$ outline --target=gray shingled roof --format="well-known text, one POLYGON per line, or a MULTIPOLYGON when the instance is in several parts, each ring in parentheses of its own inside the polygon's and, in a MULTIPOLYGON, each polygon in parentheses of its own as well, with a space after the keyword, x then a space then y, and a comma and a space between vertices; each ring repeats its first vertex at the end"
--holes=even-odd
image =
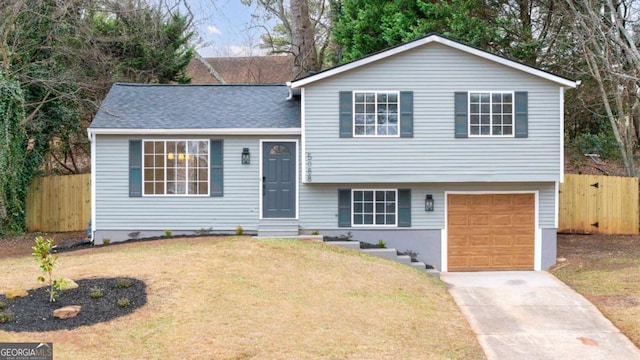
POLYGON ((192 129, 203 128, 212 129, 235 128, 300 128, 301 122, 300 99, 287 100, 288 91, 285 85, 170 85, 148 84, 129 84, 115 83, 104 100, 93 121, 90 128, 155 129, 192 129))

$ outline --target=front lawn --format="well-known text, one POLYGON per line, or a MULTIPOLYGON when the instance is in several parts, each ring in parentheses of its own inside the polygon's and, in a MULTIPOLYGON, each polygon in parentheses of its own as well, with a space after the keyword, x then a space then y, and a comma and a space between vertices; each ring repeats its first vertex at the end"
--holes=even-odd
POLYGON ((612 235, 558 235, 558 257, 567 259, 554 267, 551 272, 574 289, 583 295, 595 305, 624 333, 637 345, 640 346, 640 237, 636 236, 612 235))
MULTIPOLYGON (((245 236, 159 240, 60 253, 58 274, 76 280, 98 277, 132 277, 146 283, 147 304, 132 313, 109 321, 73 329, 42 332, 4 331, 0 323, 0 339, 5 342, 53 342, 55 359, 89 358, 94 359, 128 358, 171 359, 198 358, 233 359, 346 359, 484 359, 484 355, 475 337, 441 281, 409 267, 348 250, 310 241, 253 240, 245 236)), ((29 255, 0 259, 1 278, 0 293, 16 288, 37 288, 38 266, 29 255)))

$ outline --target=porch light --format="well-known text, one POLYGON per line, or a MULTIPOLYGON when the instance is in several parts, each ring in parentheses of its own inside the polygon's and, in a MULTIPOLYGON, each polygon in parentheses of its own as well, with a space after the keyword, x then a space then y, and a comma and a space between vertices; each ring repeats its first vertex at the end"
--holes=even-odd
POLYGON ((434 211, 434 200, 432 195, 431 194, 427 194, 425 200, 425 211, 434 211))
POLYGON ((250 153, 249 148, 243 148, 241 156, 241 163, 242 165, 246 165, 250 164, 250 153))
POLYGON ((167 156, 168 160, 174 160, 174 154, 173 152, 169 152, 167 156))

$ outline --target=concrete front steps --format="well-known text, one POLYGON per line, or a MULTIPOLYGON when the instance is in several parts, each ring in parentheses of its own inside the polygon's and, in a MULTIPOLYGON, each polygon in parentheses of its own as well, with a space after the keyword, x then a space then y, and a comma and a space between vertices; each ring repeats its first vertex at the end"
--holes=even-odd
POLYGON ((299 235, 299 227, 297 219, 271 219, 267 218, 265 219, 261 219, 258 226, 258 237, 293 237, 299 235))
POLYGON ((364 249, 360 248, 360 241, 327 241, 326 244, 329 244, 357 250, 371 255, 380 257, 400 263, 428 273, 434 275, 438 276, 439 272, 434 269, 427 269, 425 263, 421 262, 412 262, 410 256, 406 255, 397 255, 397 249, 393 248, 374 248, 364 249))

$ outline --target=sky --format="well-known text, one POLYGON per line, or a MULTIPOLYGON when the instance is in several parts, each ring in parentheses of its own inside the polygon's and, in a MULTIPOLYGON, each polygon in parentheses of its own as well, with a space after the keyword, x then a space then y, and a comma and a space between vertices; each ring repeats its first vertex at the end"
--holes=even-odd
POLYGON ((242 4, 240 0, 187 0, 194 15, 194 21, 199 37, 197 48, 198 53, 204 57, 247 56, 265 55, 267 51, 259 48, 260 36, 266 32, 261 26, 265 23, 260 19, 256 19, 251 15, 257 12, 255 6, 250 7, 242 4))

